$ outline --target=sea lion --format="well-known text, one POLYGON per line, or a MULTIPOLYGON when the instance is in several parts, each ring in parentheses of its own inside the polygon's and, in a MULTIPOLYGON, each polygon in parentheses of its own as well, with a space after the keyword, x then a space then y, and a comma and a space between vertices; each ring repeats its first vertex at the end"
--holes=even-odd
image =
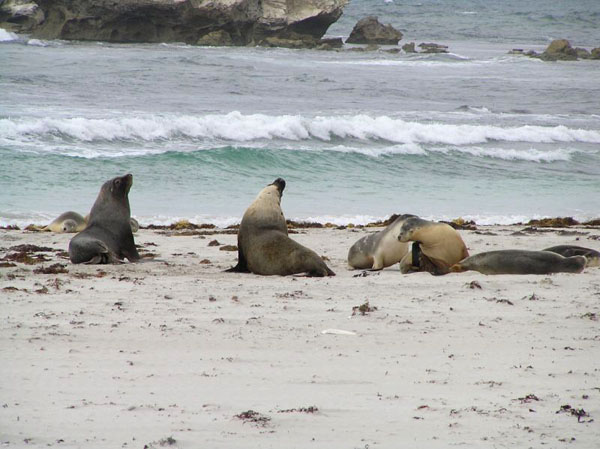
POLYGON ((49 224, 41 229, 45 231, 60 233, 73 233, 82 231, 86 226, 86 221, 83 216, 73 211, 68 211, 63 213, 49 224))
POLYGON ((244 214, 238 232, 238 262, 236 266, 225 271, 232 272, 250 272, 262 275, 288 275, 307 272, 309 276, 331 276, 336 275, 315 252, 303 246, 288 237, 287 226, 280 204, 282 194, 286 184, 283 179, 278 178, 271 184, 262 189, 254 201, 248 208, 244 214))
POLYGON ((412 253, 408 253, 401 262, 401 272, 420 271, 427 271, 433 274, 447 274, 451 266, 469 256, 466 246, 459 233, 449 225, 445 223, 429 221, 416 217, 409 217, 402 224, 398 238, 399 242, 406 242, 413 241, 419 244, 415 247, 414 243, 412 253))
POLYGON ((351 268, 379 270, 399 262, 408 253, 408 243, 399 241, 398 237, 401 225, 407 218, 415 216, 410 214, 405 214, 399 216, 382 231, 376 232, 363 237, 353 244, 348 253, 348 263, 351 268))
MULTIPOLYGON (((130 216, 130 221, 132 233, 135 233, 139 231, 139 223, 135 218, 131 217, 130 216)), ((90 213, 89 215, 86 215, 84 219, 86 224, 89 220, 90 213)))
POLYGON ((104 183, 89 215, 89 221, 87 227, 72 238, 69 244, 69 255, 72 262, 92 264, 103 263, 121 263, 125 257, 131 262, 139 261, 140 257, 135 246, 130 220, 130 207, 128 197, 133 178, 130 173, 122 177, 117 177, 104 183))
POLYGON ((593 249, 572 245, 559 245, 542 250, 559 254, 565 257, 569 257, 578 255, 586 257, 587 261, 586 267, 593 267, 600 266, 600 252, 593 249))
POLYGON ((469 257, 450 267, 450 272, 461 272, 470 270, 474 270, 486 274, 547 274, 560 272, 579 273, 583 270, 586 264, 586 258, 580 255, 569 257, 564 257, 558 254, 547 251, 505 250, 499 250, 481 253, 469 257))

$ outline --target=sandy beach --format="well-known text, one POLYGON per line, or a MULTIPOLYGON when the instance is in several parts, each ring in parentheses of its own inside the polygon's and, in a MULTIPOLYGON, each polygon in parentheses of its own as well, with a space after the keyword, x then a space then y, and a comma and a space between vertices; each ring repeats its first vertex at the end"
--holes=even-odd
MULTIPOLYGON (((600 268, 588 268, 581 274, 487 276, 472 272, 435 277, 427 273, 401 275, 397 265, 378 272, 349 271, 346 264, 347 251, 354 241, 377 228, 346 229, 326 228, 299 230, 290 236, 325 257, 337 276, 328 278, 270 277, 222 272, 236 262, 237 252, 220 250, 225 245, 236 245, 236 234, 210 230, 187 231, 141 230, 135 236, 143 263, 101 266, 71 265, 65 252, 72 235, 0 229, 0 259, 18 252, 17 245, 47 247, 28 256, 46 259, 34 264, 5 260, 0 271, 1 322, 0 333, 0 445, 6 447, 115 448, 345 448, 550 447, 598 448, 600 430, 600 268), (370 310, 363 314, 356 308, 368 302, 370 310)), ((559 244, 575 244, 600 250, 600 228, 584 227, 530 230, 516 226, 479 226, 477 231, 459 231, 472 254, 495 249, 540 249, 559 244)))

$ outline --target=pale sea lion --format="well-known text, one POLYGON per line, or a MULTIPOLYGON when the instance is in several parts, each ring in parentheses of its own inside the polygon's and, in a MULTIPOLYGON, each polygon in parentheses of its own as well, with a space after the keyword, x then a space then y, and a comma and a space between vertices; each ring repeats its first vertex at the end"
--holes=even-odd
POLYGON ((288 237, 287 226, 280 204, 282 194, 285 187, 285 181, 279 177, 271 184, 262 189, 254 201, 247 209, 242 219, 238 233, 238 264, 227 271, 232 272, 250 272, 263 275, 288 275, 307 272, 309 276, 331 276, 336 275, 315 252, 303 246, 288 237))
POLYGON ((596 250, 588 248, 572 245, 559 245, 542 250, 559 254, 565 257, 569 257, 578 255, 586 257, 587 261, 586 267, 593 267, 600 266, 600 252, 596 250))
POLYGON ((415 216, 410 214, 405 214, 399 216, 383 230, 363 237, 353 244, 348 253, 348 263, 351 268, 379 270, 399 262, 408 253, 408 243, 398 241, 401 224, 408 218, 415 216))
POLYGON ((398 238, 400 242, 407 242, 411 241, 418 242, 418 246, 413 245, 413 251, 408 253, 401 262, 401 268, 402 272, 419 271, 428 271, 434 274, 447 274, 451 266, 463 259, 469 255, 467 248, 459 233, 448 224, 425 220, 418 217, 409 217, 402 224, 398 238))
POLYGON ((564 257, 558 254, 547 251, 505 250, 499 250, 481 253, 471 256, 450 267, 450 272, 461 272, 471 270, 477 271, 486 274, 547 274, 560 272, 579 273, 583 270, 586 264, 586 258, 583 256, 564 257))
POLYGON ((83 216, 73 211, 68 211, 63 213, 49 224, 42 229, 43 231, 47 231, 59 233, 70 233, 79 232, 86 228, 86 221, 83 216))
POLYGON ((69 255, 72 262, 92 264, 101 263, 121 263, 125 257, 131 262, 139 261, 140 257, 135 246, 130 220, 130 207, 128 197, 133 178, 130 173, 122 177, 117 177, 104 183, 90 213, 87 227, 71 239, 69 246, 69 255))

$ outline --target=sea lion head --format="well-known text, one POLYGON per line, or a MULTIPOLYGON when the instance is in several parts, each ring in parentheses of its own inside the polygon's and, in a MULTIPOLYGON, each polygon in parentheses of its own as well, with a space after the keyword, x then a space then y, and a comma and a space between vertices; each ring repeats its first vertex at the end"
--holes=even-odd
POLYGON ((416 230, 417 232, 419 228, 428 223, 427 221, 415 216, 410 216, 404 220, 400 228, 398 239, 401 242, 408 242, 414 240, 414 236, 413 235, 416 230))
POLYGON ((286 184, 285 180, 281 178, 277 178, 277 179, 273 181, 274 182, 269 185, 274 186, 275 186, 279 192, 280 196, 281 197, 285 188, 286 184))
POLYGON ((75 220, 69 219, 67 219, 63 221, 61 228, 62 232, 67 233, 73 233, 77 231, 78 226, 75 220))
POLYGON ((104 183, 101 188, 98 196, 90 212, 88 221, 90 225, 101 217, 116 217, 114 216, 124 217, 128 222, 130 217, 130 209, 128 195, 132 185, 133 179, 132 173, 120 177, 116 177, 104 183))

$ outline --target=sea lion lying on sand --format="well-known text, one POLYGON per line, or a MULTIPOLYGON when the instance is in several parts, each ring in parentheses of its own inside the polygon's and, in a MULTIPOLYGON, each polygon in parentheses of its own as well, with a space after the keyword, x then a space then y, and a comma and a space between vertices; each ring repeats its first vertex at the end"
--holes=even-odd
POLYGON ((398 241, 401 224, 408 218, 415 216, 410 214, 404 214, 397 218, 382 231, 376 232, 363 237, 353 244, 348 253, 348 263, 351 268, 379 270, 399 262, 408 253, 408 243, 398 241))
POLYGON ((574 273, 578 273, 582 272, 586 264, 586 258, 583 256, 564 257, 558 254, 547 251, 505 250, 499 250, 497 251, 483 252, 469 257, 450 267, 450 272, 462 272, 470 270, 474 270, 484 274, 546 274, 562 272, 574 273))
POLYGON ((87 223, 83 216, 76 212, 72 211, 68 211, 63 213, 49 224, 41 229, 45 231, 60 233, 73 233, 82 231, 86 227, 87 223))
POLYGON ((586 267, 593 267, 600 266, 600 252, 593 249, 572 245, 559 245, 542 250, 559 254, 565 257, 569 257, 578 255, 586 257, 587 261, 586 267))
POLYGON ((402 224, 400 228, 399 242, 405 242, 414 241, 417 245, 413 244, 413 250, 405 255, 400 264, 402 273, 414 271, 427 271, 433 274, 445 274, 449 272, 449 268, 469 255, 467 248, 459 233, 448 224, 425 220, 418 217, 408 217, 402 224))
POLYGON ((125 257, 131 262, 137 262, 140 258, 134 242, 130 219, 130 207, 128 197, 133 178, 130 173, 122 177, 117 177, 104 183, 89 215, 89 221, 87 227, 71 239, 69 246, 69 255, 72 262, 92 264, 105 263, 121 263, 125 257))
POLYGON ((279 178, 262 190, 245 212, 238 231, 238 264, 226 272, 250 272, 262 275, 288 275, 307 272, 309 276, 331 276, 336 275, 315 252, 290 239, 288 235, 286 222, 280 206, 281 197, 286 184, 283 179, 279 178))

